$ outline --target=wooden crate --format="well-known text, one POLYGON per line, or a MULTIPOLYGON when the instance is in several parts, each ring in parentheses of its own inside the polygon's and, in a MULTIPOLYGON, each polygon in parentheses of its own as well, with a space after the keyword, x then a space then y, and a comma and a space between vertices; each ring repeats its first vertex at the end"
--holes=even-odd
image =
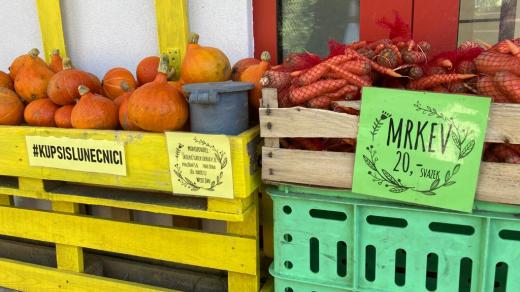
MULTIPOLYGON (((323 152, 287 149, 280 148, 279 138, 290 138, 294 137, 311 138, 357 138, 358 116, 324 110, 299 107, 285 108, 278 108, 276 90, 268 88, 263 90, 263 99, 260 111, 260 134, 265 140, 265 145, 262 150, 262 179, 267 182, 276 183, 291 183, 345 189, 351 189, 354 160, 354 153, 323 152)), ((520 193, 517 188, 520 180, 520 165, 498 163, 482 162, 480 172, 476 198, 478 200, 499 203, 520 204, 520 193)), ((520 144, 520 104, 492 104, 485 142, 520 144)), ((359 102, 349 102, 345 101, 344 105, 359 109, 359 102)))

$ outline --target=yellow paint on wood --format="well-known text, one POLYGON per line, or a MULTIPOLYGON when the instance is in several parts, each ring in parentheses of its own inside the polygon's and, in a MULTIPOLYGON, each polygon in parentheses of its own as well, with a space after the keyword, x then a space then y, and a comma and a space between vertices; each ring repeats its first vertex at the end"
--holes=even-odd
MULTIPOLYGON (((59 269, 61 269, 76 272, 84 272, 84 263, 83 250, 79 247, 61 244, 56 244, 56 249, 57 265, 59 269)), ((56 201, 52 203, 52 209, 59 212, 75 214, 79 213, 79 205, 74 203, 62 202, 56 201)))
POLYGON ((188 13, 188 6, 186 0, 155 0, 159 48, 161 53, 167 53, 170 57, 170 63, 176 71, 176 77, 179 78, 180 66, 183 58, 184 58, 188 41, 189 32, 188 13))
POLYGON ((239 214, 243 214, 253 203, 253 199, 251 195, 250 197, 242 199, 228 199, 208 198, 208 210, 214 212, 229 212, 239 214))
MULTIPOLYGON (((236 211, 236 205, 231 205, 227 206, 221 205, 212 209, 209 208, 212 204, 208 201, 208 210, 192 209, 188 207, 179 207, 150 202, 136 202, 129 200, 123 200, 115 198, 99 198, 76 194, 61 193, 57 191, 49 192, 22 191, 18 189, 5 187, 0 187, 0 194, 6 194, 24 197, 54 201, 58 201, 92 205, 96 205, 119 208, 124 208, 134 210, 145 211, 154 213, 175 215, 216 220, 242 222, 244 209, 237 213, 231 213, 236 211)), ((153 193, 143 193, 144 196, 153 196, 153 193)))
MULTIPOLYGON (((170 192, 172 191, 165 134, 123 131, 89 130, 27 127, 21 126, 14 127, 0 126, 0 141, 4 141, 0 155, 0 175, 23 177, 101 185, 111 187, 127 188, 170 192), (27 160, 27 149, 25 149, 25 135, 34 135, 119 141, 125 143, 128 168, 126 176, 122 176, 56 169, 40 167, 30 167, 27 160)), ((259 128, 255 127, 238 136, 231 137, 231 147, 235 198, 246 198, 259 187, 260 172, 249 174, 249 159, 244 158, 249 156, 245 152, 247 143, 259 135, 259 128)))
POLYGON ((36 192, 44 192, 44 185, 42 180, 37 178, 23 177, 19 177, 19 189, 23 191, 36 192))
MULTIPOLYGON (((256 245, 256 253, 250 256, 255 259, 255 274, 253 275, 230 271, 228 274, 228 291, 258 291, 260 288, 260 260, 258 241, 259 236, 258 217, 258 191, 253 196, 254 203, 251 211, 247 213, 245 220, 241 223, 227 223, 227 232, 238 235, 247 236, 255 239, 256 245)), ((251 261, 251 258, 243 258, 242 261, 251 261)))
POLYGON ((258 263, 256 259, 258 255, 257 239, 249 237, 216 234, 131 223, 89 217, 42 211, 0 206, 0 234, 87 248, 168 261, 254 275, 258 274, 258 263))
POLYGON ((274 253, 273 230, 273 202, 270 196, 263 190, 260 206, 262 210, 263 216, 261 223, 262 227, 263 239, 263 251, 264 255, 270 258, 274 258, 274 253))
POLYGON ((6 195, 0 195, 0 205, 6 205, 8 206, 12 204, 12 196, 6 195))
POLYGON ((45 55, 45 59, 49 61, 52 50, 59 49, 62 57, 67 56, 62 24, 60 1, 58 0, 36 0, 39 18, 40 27, 42 38, 43 47, 45 55))
POLYGON ((86 274, 60 270, 52 268, 5 259, 0 259, 0 286, 21 291, 31 292, 50 291, 63 291, 78 292, 91 291, 95 292, 102 291, 148 292, 155 291, 174 291, 171 290, 118 280, 90 275, 86 274))

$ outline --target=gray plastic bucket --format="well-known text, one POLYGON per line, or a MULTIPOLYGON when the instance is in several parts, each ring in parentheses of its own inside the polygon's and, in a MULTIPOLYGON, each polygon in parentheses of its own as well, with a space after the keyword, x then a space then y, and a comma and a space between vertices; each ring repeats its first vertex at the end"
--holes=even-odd
POLYGON ((190 111, 190 119, 191 131, 198 133, 214 134, 237 135, 248 129, 249 123, 248 96, 248 91, 255 86, 251 83, 227 81, 227 82, 196 83, 183 86, 183 90, 190 93, 189 97, 190 111))

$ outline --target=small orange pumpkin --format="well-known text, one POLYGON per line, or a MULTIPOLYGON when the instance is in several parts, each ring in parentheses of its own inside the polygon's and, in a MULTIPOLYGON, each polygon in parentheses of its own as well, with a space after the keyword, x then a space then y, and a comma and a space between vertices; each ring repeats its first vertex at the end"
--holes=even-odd
POLYGON ((48 97, 47 92, 48 84, 54 73, 45 63, 41 64, 39 57, 31 57, 27 59, 22 68, 16 75, 14 82, 15 90, 27 103, 37 99, 43 99, 48 97))
POLYGON ((259 108, 261 96, 261 88, 260 80, 265 72, 270 69, 270 55, 267 51, 263 51, 261 55, 261 62, 255 65, 252 65, 245 70, 241 75, 240 81, 247 82, 255 83, 255 87, 249 92, 249 104, 255 108, 259 108))
POLYGON ((241 75, 249 66, 259 64, 260 62, 261 61, 255 58, 244 58, 235 63, 232 68, 232 74, 231 79, 234 81, 239 81, 241 75))
POLYGON ((121 101, 121 103, 119 107, 119 121, 122 128, 126 130, 135 131, 141 130, 138 126, 133 123, 128 117, 128 105, 131 94, 123 94, 124 98, 121 101))
POLYGON ((134 90, 137 86, 136 81, 133 76, 131 72, 124 68, 119 67, 111 69, 107 72, 103 78, 102 87, 107 97, 113 100, 126 92, 121 89, 121 82, 124 81, 128 84, 130 90, 134 90))
POLYGON ((148 131, 161 132, 172 130, 178 130, 182 128, 188 119, 189 111, 188 105, 184 97, 182 97, 177 88, 168 83, 167 79, 168 73, 168 56, 162 54, 158 72, 154 81, 146 84, 136 89, 130 97, 128 107, 128 117, 130 121, 140 128, 148 131))
POLYGON ((22 68, 25 66, 26 62, 31 61, 31 63, 37 62, 40 65, 48 66, 47 65, 44 60, 38 57, 39 53, 40 53, 38 49, 37 48, 33 48, 26 54, 20 56, 16 58, 10 66, 9 69, 10 73, 9 74, 12 80, 16 80, 15 79, 22 68))
POLYGON ((17 94, 13 91, 9 89, 4 87, 0 87, 0 125, 18 125, 22 123, 24 110, 24 105, 19 98, 17 94))
POLYGON ((8 74, 2 71, 0 71, 0 87, 4 87, 9 89, 14 90, 14 84, 12 80, 8 74))
POLYGON ((65 105, 56 110, 54 117, 55 123, 57 127, 62 128, 72 128, 71 119, 71 114, 74 107, 74 105, 65 105))
POLYGON ((49 64, 49 68, 54 72, 57 73, 63 70, 63 61, 60 55, 59 49, 56 49, 51 52, 51 56, 49 64))
POLYGON ((136 71, 136 75, 139 85, 143 85, 154 80, 157 74, 158 66, 159 66, 160 58, 156 56, 150 56, 141 60, 138 65, 136 71))
POLYGON ((24 114, 25 121, 30 125, 34 126, 53 127, 57 124, 55 124, 54 116, 56 111, 59 107, 53 103, 50 99, 46 98, 42 98, 34 101, 28 104, 25 109, 24 114))
POLYGON ((117 118, 118 115, 116 106, 114 102, 108 98, 97 94, 91 93, 88 87, 81 85, 78 88, 81 97, 78 103, 74 107, 71 114, 71 123, 74 128, 87 129, 115 129, 118 123, 117 118))
POLYGON ((219 49, 211 47, 203 47, 198 44, 199 35, 194 33, 192 36, 187 48, 186 54, 182 63, 180 75, 182 81, 186 84, 194 83, 215 82, 226 81, 230 79, 231 75, 231 68, 229 60, 225 54, 219 49))
POLYGON ((63 65, 63 70, 55 74, 48 83, 47 93, 49 97, 55 104, 62 105, 73 104, 80 96, 77 89, 79 85, 84 85, 90 88, 93 93, 99 93, 97 85, 91 74, 74 68, 73 69, 71 61, 69 58, 65 58, 63 65))
POLYGON ((124 81, 121 82, 121 87, 122 89, 125 93, 119 96, 115 99, 114 98, 114 103, 115 103, 117 108, 119 109, 124 99, 129 98, 129 97, 133 92, 134 91, 130 91, 130 86, 129 88, 128 84, 124 81))

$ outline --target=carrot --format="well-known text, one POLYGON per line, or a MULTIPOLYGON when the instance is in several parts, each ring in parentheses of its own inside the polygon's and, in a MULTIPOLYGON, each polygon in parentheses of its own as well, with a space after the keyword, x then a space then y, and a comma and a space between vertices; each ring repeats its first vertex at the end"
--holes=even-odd
POLYGON ((389 68, 387 68, 376 63, 371 60, 369 60, 371 67, 374 71, 393 77, 400 78, 398 77, 403 77, 402 75, 389 68))
POLYGON ((357 41, 359 42, 354 42, 351 44, 347 46, 349 48, 355 50, 366 47, 367 46, 367 42, 365 41, 357 41))
POLYGON ((421 42, 417 43, 417 47, 419 50, 420 51, 426 53, 430 51, 431 49, 431 44, 425 41, 419 41, 421 42))
POLYGON ((498 72, 494 77, 494 83, 499 91, 503 94, 513 102, 516 103, 520 103, 520 77, 504 70, 503 72, 498 72))
POLYGON ((453 64, 451 60, 443 58, 441 58, 436 60, 436 64, 441 67, 448 68, 446 69, 451 70, 453 66, 453 64))
POLYGON ((333 65, 338 65, 354 59, 357 56, 353 55, 338 55, 324 61, 324 63, 330 64, 333 65))
POLYGON ((331 101, 331 99, 327 96, 326 95, 322 96, 316 97, 307 102, 306 106, 310 108, 325 109, 330 109, 331 101))
POLYGON ((416 44, 414 40, 409 40, 407 43, 407 50, 410 51, 414 50, 416 48, 416 44))
POLYGON ((373 50, 380 44, 388 43, 392 43, 392 40, 388 39, 380 39, 380 40, 373 42, 369 44, 368 45, 367 47, 372 50, 373 50))
POLYGON ((330 68, 325 63, 321 63, 317 65, 316 65, 305 72, 301 74, 295 82, 297 85, 302 86, 311 84, 320 79, 328 72, 330 68))
POLYGON ((296 105, 305 103, 315 97, 331 92, 333 92, 347 85, 347 81, 339 79, 337 80, 321 80, 313 83, 309 85, 292 89, 289 95, 290 102, 296 105))
POLYGON ((290 86, 292 77, 291 77, 290 73, 284 72, 276 71, 268 70, 270 71, 266 71, 260 80, 260 83, 263 88, 267 88, 268 87, 272 88, 276 88, 280 90, 290 86))
POLYGON ((479 95, 485 96, 492 97, 494 102, 508 102, 509 100, 506 96, 499 91, 494 82, 493 77, 489 76, 484 76, 478 80, 476 85, 477 89, 479 95))
POLYGON ((485 51, 478 56, 474 61, 475 65, 479 73, 493 74, 497 72, 504 71, 509 71, 517 75, 520 75, 520 59, 515 57, 508 54, 503 54, 492 51, 485 51))
POLYGON ((342 64, 340 68, 347 71, 357 75, 365 75, 369 73, 371 69, 371 67, 369 63, 365 61, 359 60, 355 60, 357 61, 350 61, 343 64, 342 64))
POLYGON ((375 54, 379 54, 386 46, 385 45, 387 44, 382 43, 380 44, 378 44, 375 48, 374 50, 375 54))
POLYGON ((441 75, 433 75, 421 78, 417 80, 413 81, 409 84, 409 88, 412 89, 421 90, 431 88, 444 83, 448 83, 452 82, 472 78, 477 76, 473 74, 443 74, 441 75))
POLYGON ((505 42, 508 48, 510 53, 515 56, 519 56, 520 54, 520 48, 515 44, 509 40, 505 40, 505 42))
POLYGON ((346 96, 350 94, 355 93, 359 90, 359 87, 352 85, 347 85, 342 88, 334 92, 326 94, 325 96, 329 97, 331 100, 331 101, 335 101, 345 99, 346 96))
POLYGON ((348 81, 351 84, 358 86, 358 87, 369 86, 372 84, 362 79, 357 75, 351 73, 337 66, 333 65, 328 65, 331 71, 332 71, 338 74, 344 79, 348 81))

